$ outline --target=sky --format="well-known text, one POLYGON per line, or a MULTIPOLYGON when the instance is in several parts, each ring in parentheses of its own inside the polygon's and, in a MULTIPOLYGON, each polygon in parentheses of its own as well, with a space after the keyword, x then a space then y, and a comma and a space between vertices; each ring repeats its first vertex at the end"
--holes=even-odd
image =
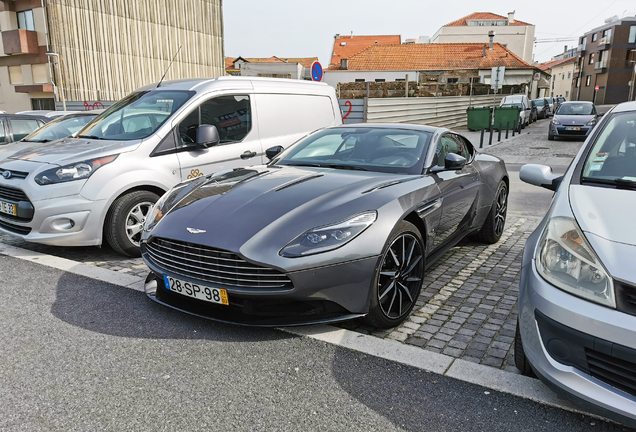
MULTIPOLYGON (((424 36, 432 36, 443 25, 475 12, 490 12, 505 16, 514 10, 516 19, 535 25, 535 39, 577 37, 603 24, 605 19, 612 16, 625 17, 636 15, 636 0, 609 0, 603 1, 579 0, 539 0, 520 2, 505 0, 448 0, 444 1, 412 0, 223 0, 225 48, 225 55, 231 57, 318 57, 323 67, 328 67, 335 34, 352 35, 402 35, 402 40, 424 36)), ((565 45, 572 47, 579 44, 573 40, 564 42, 536 43, 533 50, 536 62, 544 62, 563 51, 565 45)))

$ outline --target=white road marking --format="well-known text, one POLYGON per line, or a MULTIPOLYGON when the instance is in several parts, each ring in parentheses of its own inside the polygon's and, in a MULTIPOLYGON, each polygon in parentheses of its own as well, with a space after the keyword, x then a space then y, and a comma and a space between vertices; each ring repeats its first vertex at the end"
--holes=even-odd
MULTIPOLYGON (((289 333, 310 338, 377 357, 407 365, 423 370, 471 383, 547 405, 598 418, 603 418, 583 411, 574 405, 558 397, 538 380, 487 366, 476 364, 442 354, 435 353, 388 339, 382 339, 327 325, 313 325, 309 326, 282 328, 278 329, 289 333)), ((85 264, 71 260, 7 245, 0 242, 0 254, 24 260, 134 290, 144 292, 144 278, 85 264)))

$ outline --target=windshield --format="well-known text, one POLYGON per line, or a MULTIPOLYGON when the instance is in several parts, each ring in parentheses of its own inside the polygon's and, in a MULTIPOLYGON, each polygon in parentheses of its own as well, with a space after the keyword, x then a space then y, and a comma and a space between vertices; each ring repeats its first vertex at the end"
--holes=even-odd
POLYGON ((573 103, 566 103, 560 105, 556 113, 558 115, 596 115, 595 107, 593 104, 573 103))
POLYGON ((345 169, 354 169, 383 172, 410 174, 421 174, 426 153, 431 134, 426 132, 399 129, 361 128, 333 128, 320 131, 300 141, 276 159, 274 163, 278 165, 311 166, 345 169))
POLYGON ((97 116, 97 114, 93 115, 85 115, 70 117, 61 117, 46 124, 22 140, 22 141, 33 142, 47 142, 71 136, 82 128, 97 116))
POLYGON ((544 100, 533 100, 534 103, 538 106, 543 106, 544 104, 544 100))
POLYGON ((582 179, 598 183, 609 182, 618 185, 627 182, 636 186, 636 112, 613 114, 599 136, 585 162, 582 179))
POLYGON ((515 107, 522 108, 522 104, 520 103, 508 103, 500 105, 503 107, 509 107, 513 106, 515 107))
POLYGON ((98 117, 86 127, 79 132, 78 137, 111 140, 132 140, 146 138, 152 134, 195 93, 186 91, 153 90, 130 94, 115 104, 98 117))

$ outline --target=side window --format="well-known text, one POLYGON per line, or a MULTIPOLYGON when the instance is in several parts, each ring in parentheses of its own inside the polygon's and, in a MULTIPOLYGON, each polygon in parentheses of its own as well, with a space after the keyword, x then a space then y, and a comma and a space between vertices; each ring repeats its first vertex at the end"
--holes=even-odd
POLYGON ((445 167, 445 158, 447 154, 452 153, 457 153, 458 144, 457 143, 450 134, 444 134, 440 139, 437 146, 436 153, 434 157, 433 164, 441 167, 445 167))
POLYGON ((11 128, 13 133, 13 140, 18 141, 22 139, 28 135, 32 132, 40 127, 40 125, 37 119, 10 119, 11 128))
POLYGON ((221 144, 228 143, 239 142, 243 140, 251 130, 251 115, 250 98, 246 95, 228 95, 216 97, 205 102, 187 116, 179 125, 179 135, 182 146, 195 144, 196 140, 196 134, 197 130, 200 125, 214 125, 218 129, 221 144))
POLYGON ((167 152, 174 150, 177 146, 175 136, 175 130, 173 129, 166 135, 152 153, 151 156, 160 155, 167 152))
POLYGON ((6 142, 6 137, 5 130, 4 121, 0 119, 0 142, 6 142))
POLYGON ((472 145, 466 140, 462 137, 458 135, 454 135, 454 138, 458 144, 458 146, 456 154, 458 154, 465 158, 468 161, 470 161, 472 154, 472 145))

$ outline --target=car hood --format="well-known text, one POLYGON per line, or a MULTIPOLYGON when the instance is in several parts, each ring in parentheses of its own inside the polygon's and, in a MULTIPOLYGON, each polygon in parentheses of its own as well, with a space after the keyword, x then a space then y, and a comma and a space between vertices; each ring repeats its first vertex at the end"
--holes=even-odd
POLYGON ((0 145, 0 161, 4 160, 21 151, 24 150, 42 145, 42 143, 28 142, 23 142, 17 141, 19 142, 14 142, 4 145, 0 145))
POLYGON ((587 233, 591 233, 597 236, 613 242, 636 246, 636 232, 634 228, 634 214, 636 214, 636 191, 581 185, 571 185, 569 192, 570 203, 574 216, 582 230, 587 233))
POLYGON ((9 159, 14 159, 60 165, 65 165, 71 163, 99 157, 105 154, 117 154, 127 151, 133 151, 141 142, 141 140, 127 141, 117 141, 97 140, 73 138, 65 138, 42 144, 19 151, 10 156, 9 159))
POLYGON ((268 238, 264 243, 279 243, 278 247, 283 246, 306 230, 314 227, 338 222, 363 211, 377 209, 387 201, 372 192, 389 189, 394 185, 418 178, 420 176, 322 168, 286 167, 255 167, 236 170, 231 173, 232 181, 215 181, 214 177, 189 193, 156 227, 151 235, 189 241, 209 245, 226 250, 239 251, 247 242, 258 234, 268 238), (192 235, 185 228, 190 228, 206 231, 192 235))
POLYGON ((570 125, 584 125, 588 123, 588 122, 596 117, 595 115, 564 115, 558 114, 553 117, 557 118, 560 123, 565 126, 570 125))

